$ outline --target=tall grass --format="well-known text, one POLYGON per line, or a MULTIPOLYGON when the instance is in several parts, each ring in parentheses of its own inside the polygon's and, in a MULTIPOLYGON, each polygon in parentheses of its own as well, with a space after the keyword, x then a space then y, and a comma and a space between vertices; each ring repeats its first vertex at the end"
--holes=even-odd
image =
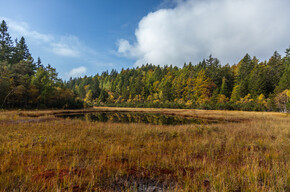
POLYGON ((206 125, 192 125, 166 126, 142 124, 95 123, 77 120, 64 120, 45 117, 34 117, 38 114, 50 114, 53 112, 26 112, 8 111, 0 113, 0 191, 7 191, 155 191, 279 191, 290 191, 289 162, 290 134, 289 130, 290 120, 289 116, 278 113, 207 111, 183 110, 169 110, 163 109, 162 113, 170 113, 187 116, 193 116, 231 120, 236 120, 225 123, 206 125), (38 119, 51 119, 48 121, 19 121, 17 120, 38 119))

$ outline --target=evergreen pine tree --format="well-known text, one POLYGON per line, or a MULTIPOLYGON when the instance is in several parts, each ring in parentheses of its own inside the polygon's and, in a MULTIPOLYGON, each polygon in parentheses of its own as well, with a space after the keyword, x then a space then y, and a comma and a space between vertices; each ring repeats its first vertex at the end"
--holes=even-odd
POLYGON ((3 20, 0 26, 0 61, 6 61, 10 62, 12 58, 13 48, 13 44, 10 36, 8 32, 8 27, 5 21, 3 20))

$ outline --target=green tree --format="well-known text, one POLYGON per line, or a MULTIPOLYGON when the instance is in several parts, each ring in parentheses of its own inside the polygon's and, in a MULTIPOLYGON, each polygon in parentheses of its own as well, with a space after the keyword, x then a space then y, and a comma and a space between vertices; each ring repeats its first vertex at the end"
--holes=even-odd
POLYGON ((106 101, 109 95, 108 94, 104 89, 102 89, 100 95, 98 99, 99 99, 99 101, 103 102, 107 102, 106 101))
POLYGON ((24 37, 21 37, 20 41, 18 43, 16 40, 16 47, 14 49, 14 57, 13 62, 16 63, 20 62, 22 60, 26 60, 31 59, 31 55, 30 53, 24 37))
POLYGON ((32 84, 38 92, 39 94, 37 98, 37 105, 38 107, 42 105, 43 106, 47 106, 49 105, 49 101, 54 91, 54 87, 53 86, 54 82, 50 79, 48 71, 47 72, 46 68, 41 67, 39 68, 38 68, 35 74, 32 78, 31 82, 32 84))
POLYGON ((42 105, 42 107, 53 107, 51 106, 55 104, 53 103, 57 103, 58 96, 56 90, 56 88, 60 85, 61 81, 57 78, 57 74, 55 69, 49 65, 46 67, 41 67, 37 68, 35 75, 33 76, 32 77, 31 83, 36 90, 38 90, 39 94, 38 98, 37 99, 38 103, 37 104, 38 106, 42 105))
POLYGON ((237 85, 238 83, 241 96, 242 97, 246 96, 249 92, 249 77, 251 72, 255 66, 258 62, 258 60, 254 57, 252 60, 249 54, 246 54, 242 60, 238 63, 237 68, 238 66, 237 72, 236 83, 237 85))
POLYGON ((99 85, 99 81, 97 77, 94 77, 92 80, 92 81, 90 85, 92 94, 92 98, 95 99, 99 97, 101 91, 99 85))
POLYGON ((43 67, 42 62, 39 56, 36 63, 36 68, 38 68, 43 67))
POLYGON ((277 93, 282 92, 282 91, 287 89, 290 90, 290 46, 287 50, 286 48, 286 55, 283 59, 283 64, 285 67, 284 73, 283 74, 279 81, 278 86, 277 85, 274 92, 277 93))
POLYGON ((260 95, 261 94, 266 95, 267 93, 267 76, 266 65, 265 67, 264 63, 259 63, 261 64, 256 65, 250 74, 249 81, 249 91, 250 93, 254 98, 260 95))
POLYGON ((226 97, 230 97, 233 89, 234 83, 234 73, 230 65, 226 64, 225 66, 221 67, 219 71, 221 79, 221 86, 216 88, 220 88, 220 93, 226 95, 226 97))
POLYGON ((10 75, 10 71, 8 67, 8 62, 6 61, 0 61, 0 107, 2 108, 4 105, 9 94, 12 90, 11 91, 10 75))
POLYGON ((220 87, 222 83, 222 79, 223 77, 221 73, 221 66, 220 62, 217 58, 213 58, 211 54, 208 59, 205 60, 206 67, 206 71, 205 72, 208 77, 215 83, 217 87, 220 87))
POLYGON ((11 61, 13 50, 13 44, 10 36, 8 32, 8 27, 5 21, 3 20, 0 26, 0 61, 5 61, 5 60, 9 62, 11 61))
POLYGON ((278 84, 281 77, 282 76, 285 69, 285 65, 283 65, 282 59, 280 54, 276 51, 275 51, 273 55, 269 60, 267 64, 267 93, 266 95, 270 94, 268 93, 273 93, 273 92, 275 88, 278 84))

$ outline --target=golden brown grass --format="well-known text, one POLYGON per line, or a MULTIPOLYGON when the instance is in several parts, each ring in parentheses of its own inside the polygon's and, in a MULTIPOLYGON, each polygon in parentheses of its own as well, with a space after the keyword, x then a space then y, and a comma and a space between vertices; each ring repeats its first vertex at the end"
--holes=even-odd
POLYGON ((178 115, 228 120, 228 123, 205 125, 192 125, 166 126, 142 124, 95 123, 76 120, 64 120, 52 117, 53 113, 65 111, 6 111, 0 112, 0 191, 7 191, 147 191, 271 191, 289 191, 290 181, 289 175, 290 123, 289 115, 278 113, 272 113, 192 110, 96 108, 91 110, 135 111, 168 113, 178 115), (38 121, 28 121, 26 120, 38 119, 38 121))

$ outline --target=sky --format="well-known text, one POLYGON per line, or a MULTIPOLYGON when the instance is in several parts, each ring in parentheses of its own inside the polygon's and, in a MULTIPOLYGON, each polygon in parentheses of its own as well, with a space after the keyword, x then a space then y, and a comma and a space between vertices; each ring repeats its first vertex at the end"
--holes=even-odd
POLYGON ((284 0, 155 0, 40 0, 0 0, 0 19, 6 21, 10 35, 14 39, 24 36, 30 51, 35 60, 40 57, 44 65, 49 64, 55 67, 61 78, 66 80, 70 77, 99 74, 107 70, 137 67, 147 63, 164 66, 172 64, 181 68, 185 62, 197 63, 211 54, 219 59, 222 64, 235 64, 247 53, 263 61, 267 59, 277 50, 283 56, 285 51, 290 45, 290 0, 284 0))

